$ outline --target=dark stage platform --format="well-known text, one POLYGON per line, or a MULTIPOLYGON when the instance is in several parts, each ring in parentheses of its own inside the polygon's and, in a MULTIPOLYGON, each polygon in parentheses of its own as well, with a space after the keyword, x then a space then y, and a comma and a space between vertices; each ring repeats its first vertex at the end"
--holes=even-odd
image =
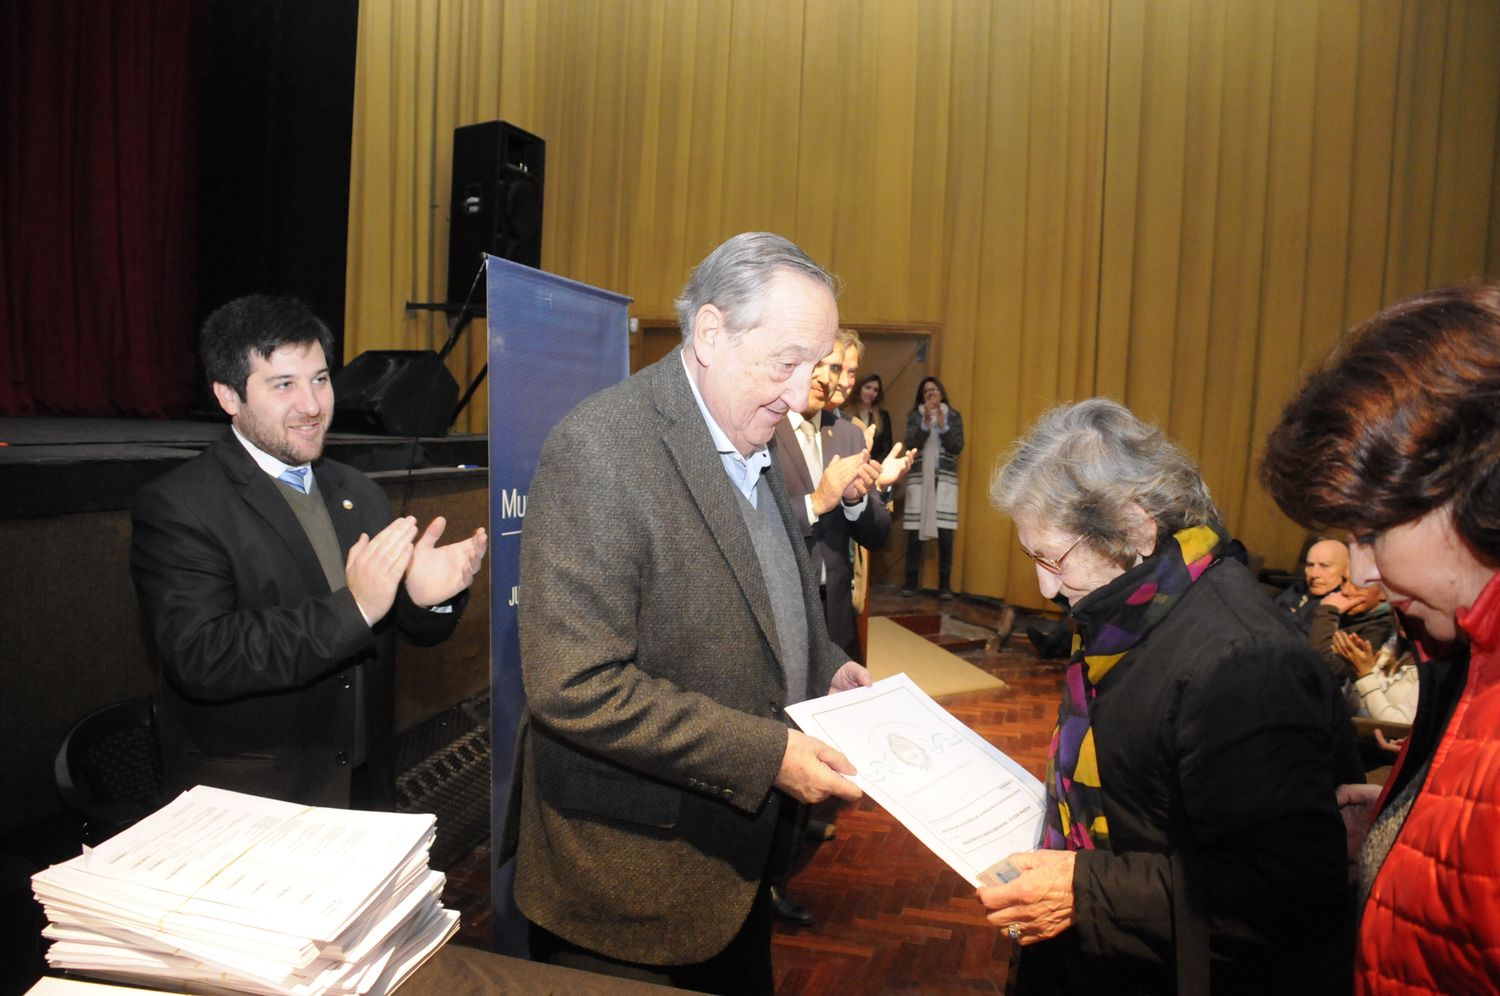
MULTIPOLYGON (((0 542, 9 570, 0 573, 0 801, 0 877, 7 854, 32 854, 6 836, 62 816, 53 783, 53 753, 73 723, 102 705, 149 697, 160 685, 160 672, 139 613, 129 566, 132 503, 141 485, 195 455, 228 430, 227 421, 157 421, 132 419, 0 417, 0 542)), ((444 515, 454 537, 488 524, 487 438, 481 435, 418 439, 344 434, 329 436, 328 453, 368 472, 395 508, 426 522, 444 515)), ((437 647, 399 646, 396 652, 395 725, 399 736, 489 691, 489 575, 484 571, 476 578, 468 612, 452 638, 437 647)), ((447 783, 425 768, 423 780, 408 787, 409 796, 422 799, 447 790, 447 783)), ((473 739, 473 731, 443 720, 439 725, 473 739)), ((462 757, 483 766, 468 746, 462 757)), ((445 761, 441 774, 453 774, 453 764, 445 761)))
MULTIPOLYGON (((137 419, 37 417, 0 417, 0 518, 25 518, 83 512, 128 509, 137 488, 179 462, 191 458, 228 429, 227 421, 164 421, 137 419)), ((326 454, 368 472, 487 466, 488 454, 486 435, 408 438, 332 433, 328 438, 326 454)))
MULTIPOLYGON (((54 783, 54 754, 73 723, 104 705, 143 699, 155 693, 162 678, 140 617, 129 567, 130 507, 141 485, 195 455, 228 430, 227 420, 170 422, 139 419, 0 417, 0 544, 9 570, 0 573, 0 802, 0 920, 41 915, 29 898, 29 874, 77 852, 82 825, 63 810, 54 783)), ((488 828, 489 574, 477 576, 468 610, 453 637, 437 647, 396 647, 394 727, 402 766, 402 804, 440 813, 439 856, 449 862, 484 838, 488 828)), ((338 434, 329 436, 328 455, 367 470, 394 506, 426 522, 443 514, 454 537, 488 523, 487 469, 487 454, 485 435, 409 438, 338 434)), ((0 949, 0 993, 13 988, 2 964, 18 952, 0 949)), ((14 943, 35 947, 35 933, 12 932, 14 943)), ((40 971, 39 952, 27 954, 40 971)))

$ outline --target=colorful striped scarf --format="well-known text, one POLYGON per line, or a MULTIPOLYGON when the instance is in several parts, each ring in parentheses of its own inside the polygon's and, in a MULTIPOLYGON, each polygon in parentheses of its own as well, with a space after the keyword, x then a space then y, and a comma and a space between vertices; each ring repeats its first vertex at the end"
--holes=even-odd
POLYGON ((1150 632, 1217 557, 1223 537, 1210 526, 1197 526, 1178 531, 1153 556, 1089 597, 1087 646, 1082 630, 1074 636, 1073 653, 1065 673, 1065 687, 1056 728, 1049 749, 1046 783, 1048 795, 1047 822, 1041 846, 1051 849, 1082 850, 1108 846, 1108 828, 1091 722, 1091 708, 1099 682, 1150 632))

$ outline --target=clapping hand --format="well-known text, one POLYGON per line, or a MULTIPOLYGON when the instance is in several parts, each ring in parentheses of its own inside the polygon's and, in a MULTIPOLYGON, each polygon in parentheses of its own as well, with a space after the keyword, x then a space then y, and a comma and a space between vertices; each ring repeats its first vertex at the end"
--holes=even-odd
POLYGON ((405 516, 394 520, 373 537, 363 533, 350 549, 346 558, 345 571, 346 585, 367 623, 373 626, 389 612, 403 575, 409 568, 413 552, 413 539, 417 533, 415 517, 405 516))
POLYGON ((835 508, 841 500, 855 503, 872 488, 881 466, 870 460, 868 450, 860 453, 832 459, 827 465, 811 498, 814 512, 820 516, 835 508))
POLYGON ((1373 671, 1376 655, 1370 643, 1358 634, 1345 630, 1338 630, 1333 634, 1331 648, 1336 653, 1349 661, 1357 677, 1364 677, 1373 671))
POLYGON ((876 488, 882 490, 892 487, 904 478, 913 465, 916 454, 915 450, 906 451, 903 456, 904 443, 897 442, 880 466, 881 470, 876 482, 876 488))
POLYGON ((478 570, 487 548, 487 535, 482 527, 467 539, 439 547, 437 543, 446 527, 445 518, 439 516, 434 518, 414 547, 405 574, 405 582, 408 594, 414 603, 422 607, 429 607, 447 601, 469 586, 478 570))

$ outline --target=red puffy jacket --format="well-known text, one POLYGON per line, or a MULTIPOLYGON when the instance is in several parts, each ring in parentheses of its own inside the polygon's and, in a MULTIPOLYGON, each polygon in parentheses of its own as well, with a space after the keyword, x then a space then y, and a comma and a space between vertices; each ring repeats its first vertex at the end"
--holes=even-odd
POLYGON ((1471 638, 1470 661, 1466 686, 1433 756, 1429 774, 1375 880, 1360 923, 1355 980, 1358 994, 1500 992, 1500 575, 1492 577, 1470 610, 1458 612, 1457 622, 1471 638))

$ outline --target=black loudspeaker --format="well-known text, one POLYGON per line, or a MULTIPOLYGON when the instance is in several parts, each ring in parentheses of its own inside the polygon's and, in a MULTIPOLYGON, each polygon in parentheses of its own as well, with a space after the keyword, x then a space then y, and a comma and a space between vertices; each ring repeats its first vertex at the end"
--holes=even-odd
POLYGON ((449 241, 448 303, 461 304, 466 300, 485 253, 533 267, 540 267, 545 158, 545 141, 504 121, 492 121, 455 128, 454 138, 449 241))
POLYGON ((332 376, 335 401, 333 428, 338 431, 365 434, 411 436, 446 436, 458 396, 458 385, 436 352, 423 350, 379 350, 363 352, 332 376))

